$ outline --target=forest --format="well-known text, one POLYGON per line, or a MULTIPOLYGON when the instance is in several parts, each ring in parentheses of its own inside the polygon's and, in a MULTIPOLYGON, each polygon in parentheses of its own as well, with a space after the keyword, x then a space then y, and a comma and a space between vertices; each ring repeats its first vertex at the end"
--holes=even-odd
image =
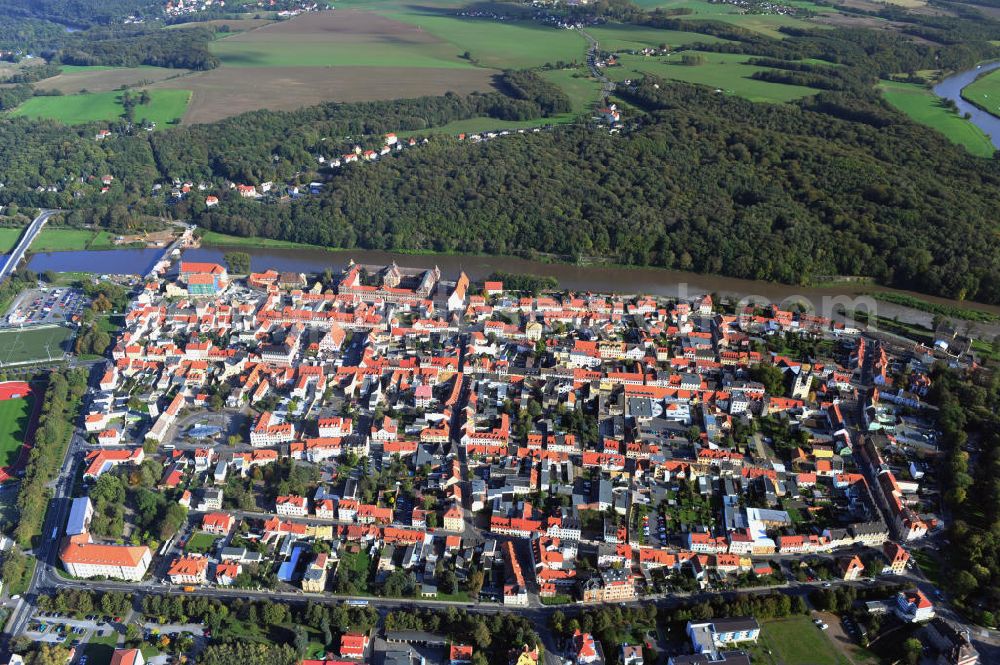
POLYGON ((218 58, 208 50, 208 44, 213 38, 213 31, 203 28, 194 28, 182 30, 102 28, 94 28, 85 32, 75 33, 62 40, 56 48, 41 51, 45 57, 56 63, 86 66, 95 65, 125 67, 135 67, 140 65, 201 70, 212 69, 219 65, 218 58))
POLYGON ((950 544, 944 570, 950 582, 945 586, 951 600, 974 620, 986 626, 996 627, 1000 618, 1000 371, 981 369, 967 380, 942 365, 937 365, 932 372, 933 383, 927 399, 938 406, 938 426, 942 433, 943 460, 940 465, 944 502, 952 518, 948 525, 950 544))

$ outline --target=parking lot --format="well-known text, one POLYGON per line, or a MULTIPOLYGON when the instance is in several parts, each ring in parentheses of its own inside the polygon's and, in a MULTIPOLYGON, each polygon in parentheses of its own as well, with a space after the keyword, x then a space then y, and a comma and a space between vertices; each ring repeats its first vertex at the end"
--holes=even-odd
MULTIPOLYGON (((37 612, 29 623, 25 636, 34 641, 62 644, 67 647, 76 647, 72 660, 73 665, 105 665, 114 647, 121 645, 125 635, 125 619, 121 617, 106 617, 98 615, 91 615, 78 619, 67 617, 54 612, 37 612)), ((176 624, 162 625, 151 623, 139 623, 142 629, 142 639, 145 645, 155 644, 163 636, 167 636, 171 641, 182 636, 190 637, 194 642, 194 651, 200 651, 205 645, 205 638, 202 626, 194 624, 176 624)), ((146 661, 155 665, 162 665, 176 661, 175 657, 165 652, 153 655, 146 661)))
POLYGON ((48 288, 30 289, 23 292, 16 298, 6 316, 5 323, 9 325, 23 325, 43 323, 63 323, 69 321, 81 313, 86 304, 86 297, 78 290, 66 287, 48 288))
POLYGON ((39 612, 33 617, 26 630, 26 636, 35 641, 65 644, 67 646, 78 646, 95 637, 110 637, 116 632, 113 625, 93 615, 89 618, 79 620, 56 616, 49 612, 39 612))

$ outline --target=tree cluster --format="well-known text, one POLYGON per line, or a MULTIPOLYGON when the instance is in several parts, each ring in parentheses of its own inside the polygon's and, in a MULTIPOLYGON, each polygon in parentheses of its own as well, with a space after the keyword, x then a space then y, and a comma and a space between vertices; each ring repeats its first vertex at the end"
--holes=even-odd
POLYGON ((939 479, 951 517, 948 527, 951 544, 945 565, 950 583, 947 588, 952 600, 983 625, 996 626, 1000 609, 1000 371, 981 370, 965 378, 939 364, 932 371, 932 385, 927 398, 938 406, 938 426, 943 457, 938 467, 939 479), (970 451, 975 454, 975 464, 971 464, 970 451))
POLYGON ((87 375, 85 369, 51 371, 42 397, 38 388, 35 399, 43 399, 38 426, 34 435, 34 443, 17 498, 18 523, 13 534, 19 545, 29 548, 35 538, 39 537, 50 497, 47 485, 57 476, 68 445, 80 401, 87 390, 87 375))

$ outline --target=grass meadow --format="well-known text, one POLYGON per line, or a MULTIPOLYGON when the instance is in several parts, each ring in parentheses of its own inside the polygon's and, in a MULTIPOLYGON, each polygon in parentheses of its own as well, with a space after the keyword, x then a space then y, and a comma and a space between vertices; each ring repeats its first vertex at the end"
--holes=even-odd
POLYGON ((638 78, 646 74, 651 74, 662 78, 708 86, 726 93, 735 95, 759 102, 786 102, 819 92, 808 87, 763 81, 751 78, 752 74, 768 68, 746 64, 750 56, 744 54, 702 53, 703 63, 698 65, 683 65, 680 54, 651 57, 621 55, 620 60, 621 66, 607 68, 606 75, 616 81, 638 78))
MULTIPOLYGON (((70 125, 101 121, 110 122, 118 119, 125 113, 121 101, 122 93, 113 91, 55 96, 40 96, 29 99, 11 113, 15 116, 21 116, 37 119, 51 119, 70 125)), ((160 126, 179 121, 183 116, 191 96, 191 92, 184 90, 150 90, 151 102, 147 105, 137 106, 135 110, 135 120, 148 120, 160 126)))
MULTIPOLYGON (((951 141, 965 147, 970 153, 982 157, 991 157, 995 149, 986 134, 975 125, 944 104, 941 100, 923 85, 883 81, 880 85, 884 96, 889 103, 916 122, 935 129, 951 141)), ((968 91, 967 87, 963 94, 968 91)))
POLYGON ((994 70, 980 77, 962 90, 962 97, 971 103, 993 115, 1000 116, 1000 70, 994 70))

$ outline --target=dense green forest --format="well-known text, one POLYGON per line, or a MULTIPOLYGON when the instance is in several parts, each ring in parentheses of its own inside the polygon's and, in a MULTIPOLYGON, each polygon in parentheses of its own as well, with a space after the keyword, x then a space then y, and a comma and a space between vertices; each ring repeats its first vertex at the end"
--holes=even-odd
POLYGON ((203 28, 180 30, 164 30, 159 28, 126 30, 105 28, 95 28, 83 33, 74 33, 71 38, 63 40, 59 48, 44 54, 54 61, 74 65, 97 65, 131 67, 142 65, 203 70, 215 68, 219 63, 218 58, 208 50, 207 44, 213 37, 213 32, 203 28))
POLYGON ((966 381, 943 366, 936 366, 932 375, 934 381, 928 398, 939 407, 938 421, 945 457, 941 464, 944 500, 951 516, 948 526, 951 544, 946 558, 946 572, 950 583, 945 587, 954 602, 976 621, 995 628, 1000 620, 1000 372, 981 370, 966 381))

